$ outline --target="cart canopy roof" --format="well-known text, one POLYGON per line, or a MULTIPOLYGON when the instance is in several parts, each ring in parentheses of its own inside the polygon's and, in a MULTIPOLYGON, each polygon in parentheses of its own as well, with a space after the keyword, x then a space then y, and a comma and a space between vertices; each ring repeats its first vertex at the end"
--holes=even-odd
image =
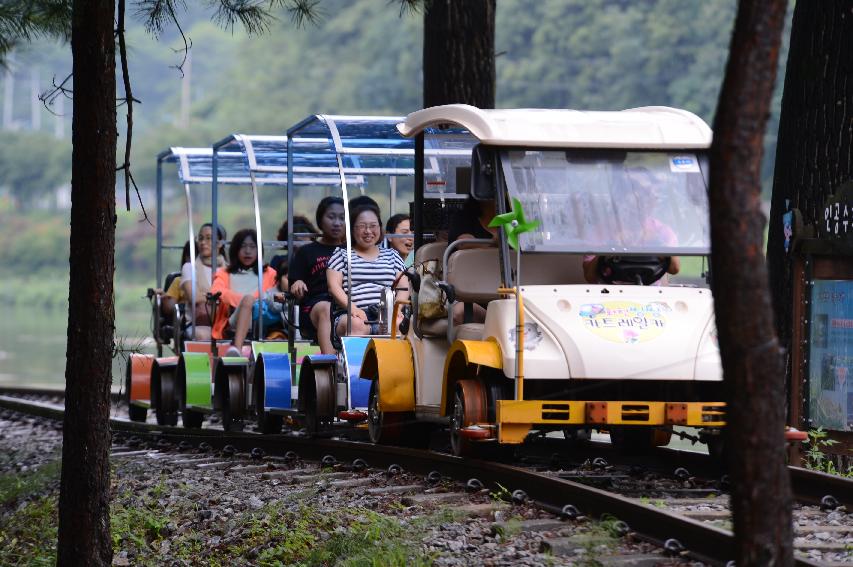
POLYGON ((428 108, 411 113, 397 127, 402 136, 413 137, 427 129, 464 128, 485 145, 525 147, 675 149, 704 149, 711 146, 712 131, 703 120, 694 114, 684 110, 660 106, 653 106, 617 111, 591 111, 535 109, 480 109, 469 105, 454 104, 428 108))
MULTIPOLYGON (((287 185, 288 173, 287 155, 288 147, 288 136, 277 135, 231 134, 213 145, 212 152, 216 156, 217 166, 216 182, 226 184, 251 184, 252 177, 258 185, 287 185)), ((294 147, 294 184, 299 185, 340 185, 337 167, 329 167, 328 163, 334 163, 333 159, 318 157, 315 147, 326 140, 305 140, 294 147)), ((364 183, 361 178, 350 176, 347 183, 357 184, 364 183)))

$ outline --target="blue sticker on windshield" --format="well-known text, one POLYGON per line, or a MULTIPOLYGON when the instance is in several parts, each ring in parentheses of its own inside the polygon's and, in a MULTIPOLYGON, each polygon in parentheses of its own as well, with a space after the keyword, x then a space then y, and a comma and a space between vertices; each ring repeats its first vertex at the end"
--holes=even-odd
POLYGON ((669 157, 670 168, 671 172, 678 173, 699 173, 700 171, 698 161, 695 156, 689 155, 675 155, 669 157))

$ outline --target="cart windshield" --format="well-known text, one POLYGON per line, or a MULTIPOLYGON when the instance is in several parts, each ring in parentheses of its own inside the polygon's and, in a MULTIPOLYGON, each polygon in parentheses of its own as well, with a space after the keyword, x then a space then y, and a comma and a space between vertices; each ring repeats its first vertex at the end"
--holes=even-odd
POLYGON ((636 254, 703 255, 710 252, 706 157, 701 154, 686 152, 599 150, 523 150, 503 152, 504 171, 510 196, 520 199, 527 218, 541 221, 539 228, 522 236, 521 244, 524 251, 551 251, 606 254, 636 254))

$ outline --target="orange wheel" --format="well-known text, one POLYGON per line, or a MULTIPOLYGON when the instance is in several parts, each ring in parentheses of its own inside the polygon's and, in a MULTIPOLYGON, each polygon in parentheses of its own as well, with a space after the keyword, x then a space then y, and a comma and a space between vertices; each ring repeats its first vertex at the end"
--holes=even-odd
POLYGON ((451 447, 454 455, 459 456, 471 455, 473 442, 460 434, 461 430, 468 426, 487 421, 487 411, 485 390, 480 380, 458 380, 456 386, 451 413, 450 432, 451 447))

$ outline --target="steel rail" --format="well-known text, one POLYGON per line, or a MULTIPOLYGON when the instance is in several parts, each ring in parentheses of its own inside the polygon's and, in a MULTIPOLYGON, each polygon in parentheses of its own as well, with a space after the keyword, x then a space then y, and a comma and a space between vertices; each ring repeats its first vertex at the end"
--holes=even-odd
MULTIPOLYGON (((264 435, 249 433, 225 433, 220 430, 157 426, 112 418, 109 425, 114 433, 179 444, 188 443, 194 446, 205 442, 215 449, 230 445, 239 450, 249 451, 258 448, 271 455, 293 451, 302 459, 320 460, 329 455, 341 463, 362 459, 371 467, 384 468, 397 465, 410 472, 425 474, 433 471, 463 481, 475 478, 485 485, 502 486, 511 491, 521 488, 529 500, 557 514, 569 503, 587 517, 612 516, 626 523, 632 532, 642 538, 661 544, 671 538, 678 540, 692 557, 711 563, 724 564, 734 556, 734 536, 731 532, 619 495, 572 481, 510 465, 476 459, 464 458, 429 451, 334 439, 312 438, 290 434, 264 435)), ((823 482, 834 489, 833 496, 847 505, 853 481, 792 467, 792 486, 815 497, 823 497, 821 488, 809 487, 810 483, 823 482)), ((7 396, 0 396, 0 407, 49 419, 61 420, 65 411, 50 404, 22 400, 7 396)), ((795 564, 799 566, 815 566, 819 564, 804 558, 796 558, 795 564)))

